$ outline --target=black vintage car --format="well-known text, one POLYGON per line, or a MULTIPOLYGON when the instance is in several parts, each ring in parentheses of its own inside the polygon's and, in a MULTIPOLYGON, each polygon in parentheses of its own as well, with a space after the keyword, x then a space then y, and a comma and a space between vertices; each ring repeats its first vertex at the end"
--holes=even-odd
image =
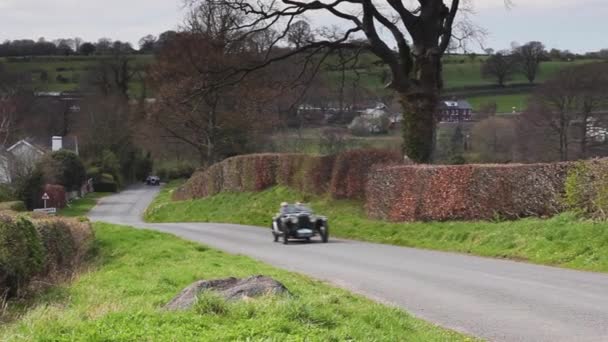
POLYGON ((145 183, 148 185, 160 186, 160 178, 156 176, 148 176, 146 179, 145 183))
POLYGON ((284 244, 288 244, 290 239, 306 240, 310 241, 312 237, 320 236, 322 242, 327 243, 329 236, 329 227, 327 218, 323 216, 315 215, 309 207, 302 205, 296 204, 294 205, 282 205, 280 212, 273 219, 271 229, 275 243, 281 238, 284 244))

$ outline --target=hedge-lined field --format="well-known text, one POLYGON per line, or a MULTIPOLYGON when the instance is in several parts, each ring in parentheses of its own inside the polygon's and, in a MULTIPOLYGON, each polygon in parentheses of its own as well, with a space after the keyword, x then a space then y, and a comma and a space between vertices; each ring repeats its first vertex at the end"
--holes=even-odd
POLYGON ((94 239, 94 233, 89 223, 73 219, 43 217, 39 218, 32 218, 25 215, 8 212, 1 212, 0 217, 0 294, 17 295, 26 290, 33 280, 48 282, 53 279, 60 279, 71 274, 79 267, 89 250, 94 239))
POLYGON ((96 270, 80 276, 73 284, 58 287, 39 300, 38 305, 27 311, 18 321, 0 326, 0 340, 5 341, 204 341, 402 341, 471 341, 474 340, 414 318, 401 310, 375 303, 365 298, 294 273, 280 270, 243 256, 226 254, 199 244, 182 240, 170 235, 100 223, 96 223, 95 228, 99 251, 96 270), (196 280, 232 277, 246 277, 260 274, 270 276, 285 284, 293 296, 253 299, 241 302, 201 301, 191 310, 183 312, 167 312, 161 307, 185 287, 196 280))

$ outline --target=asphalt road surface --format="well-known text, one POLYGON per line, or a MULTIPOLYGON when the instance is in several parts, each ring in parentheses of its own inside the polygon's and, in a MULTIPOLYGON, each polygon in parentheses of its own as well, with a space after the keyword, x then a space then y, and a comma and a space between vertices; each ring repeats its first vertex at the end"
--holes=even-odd
MULTIPOLYGON (((158 188, 142 186, 102 199, 89 216, 94 220, 133 226, 166 232, 232 253, 246 255, 276 266, 327 281, 382 302, 398 306, 419 317, 445 327, 494 341, 608 341, 608 275, 582 272, 515 262, 376 244, 334 239, 327 244, 317 243, 295 243, 285 246, 280 243, 273 243, 270 229, 235 225, 194 223, 158 224, 145 224, 141 218, 142 213, 158 192, 158 188)), ((338 216, 329 220, 340 220, 338 216)))

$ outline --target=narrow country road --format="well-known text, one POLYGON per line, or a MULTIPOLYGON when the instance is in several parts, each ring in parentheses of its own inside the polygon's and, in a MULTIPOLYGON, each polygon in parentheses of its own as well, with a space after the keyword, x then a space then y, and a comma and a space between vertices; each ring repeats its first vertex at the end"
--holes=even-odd
POLYGON ((269 229, 234 225, 197 223, 145 224, 140 217, 159 189, 148 187, 135 187, 121 193, 102 199, 90 215, 92 220, 101 221, 167 232, 232 253, 246 255, 270 264, 327 281, 377 300, 399 306, 419 317, 449 328, 494 341, 608 341, 608 275, 574 271, 515 262, 446 253, 335 239, 328 244, 315 243, 282 245, 273 243, 269 229))

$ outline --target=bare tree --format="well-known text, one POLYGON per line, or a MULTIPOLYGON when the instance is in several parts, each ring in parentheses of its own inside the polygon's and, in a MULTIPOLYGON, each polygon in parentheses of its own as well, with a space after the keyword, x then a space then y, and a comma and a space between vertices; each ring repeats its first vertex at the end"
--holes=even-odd
POLYGON ((487 78, 491 78, 495 79, 500 87, 504 87, 506 82, 510 80, 513 75, 517 72, 518 62, 515 56, 511 55, 506 51, 501 51, 491 56, 482 64, 481 69, 482 75, 487 78))
POLYGON ((515 56, 519 59, 519 65, 523 74, 527 78, 530 83, 534 83, 535 80, 540 71, 540 65, 544 58, 547 53, 544 45, 540 42, 536 41, 532 41, 522 46, 517 47, 513 52, 515 56))
POLYGON ((30 82, 31 78, 26 74, 15 73, 5 69, 4 65, 0 62, 0 146, 6 146, 12 139, 14 135, 19 117, 18 113, 24 102, 26 95, 30 89, 30 82))
POLYGON ((516 126, 514 121, 510 119, 497 117, 493 116, 486 119, 475 124, 472 130, 473 148, 482 162, 503 163, 513 161, 516 143, 516 126))
POLYGON ((264 83, 269 79, 257 77, 230 87, 210 87, 204 92, 193 96, 191 91, 202 85, 215 83, 222 74, 215 74, 219 70, 223 70, 229 64, 243 62, 234 55, 226 55, 225 50, 230 48, 201 34, 189 33, 179 33, 160 53, 156 62, 149 74, 158 102, 148 112, 148 119, 163 132, 163 138, 184 143, 196 150, 203 165, 209 165, 225 157, 238 153, 247 152, 246 148, 257 128, 261 125, 273 124, 273 120, 268 110, 268 102, 276 97, 277 93, 266 93, 264 83))
MULTIPOLYGON (((273 62, 294 56, 326 54, 339 49, 369 50, 386 64, 391 72, 392 79, 388 86, 400 95, 404 118, 404 153, 417 162, 429 162, 432 157, 436 124, 436 107, 443 84, 442 77, 442 59, 450 43, 457 14, 462 5, 460 0, 428 0, 413 2, 398 0, 389 0, 382 6, 370 0, 297 1, 291 0, 272 1, 222 0, 213 2, 229 6, 245 15, 244 20, 234 31, 246 30, 245 35, 272 27, 279 33, 279 37, 286 37, 294 24, 307 16, 330 15, 350 26, 339 32, 330 29, 320 30, 319 39, 280 54, 268 54, 264 60, 240 69, 236 73, 238 79, 273 62), (397 49, 393 50, 389 45, 391 41, 396 42, 397 49), (384 38, 383 31, 390 33, 391 39, 384 38), (352 41, 361 36, 366 38, 362 41, 352 41)), ((189 0, 198 3, 206 3, 206 0, 189 0)), ((322 62, 324 58, 318 58, 313 62, 322 62)), ((275 44, 280 44, 282 40, 278 38, 275 44)))
POLYGON ((590 146, 589 133, 597 122, 602 109, 606 108, 608 97, 603 91, 608 85, 608 65, 604 63, 598 63, 569 68, 560 71, 556 77, 542 85, 536 92, 529 109, 522 115, 523 125, 532 130, 530 137, 537 137, 544 140, 554 142, 560 160, 565 161, 571 159, 572 152, 577 151, 579 157, 588 157, 587 151, 590 146), (573 148, 574 143, 580 143, 580 149, 573 148), (545 132, 540 136, 539 132, 545 132))

